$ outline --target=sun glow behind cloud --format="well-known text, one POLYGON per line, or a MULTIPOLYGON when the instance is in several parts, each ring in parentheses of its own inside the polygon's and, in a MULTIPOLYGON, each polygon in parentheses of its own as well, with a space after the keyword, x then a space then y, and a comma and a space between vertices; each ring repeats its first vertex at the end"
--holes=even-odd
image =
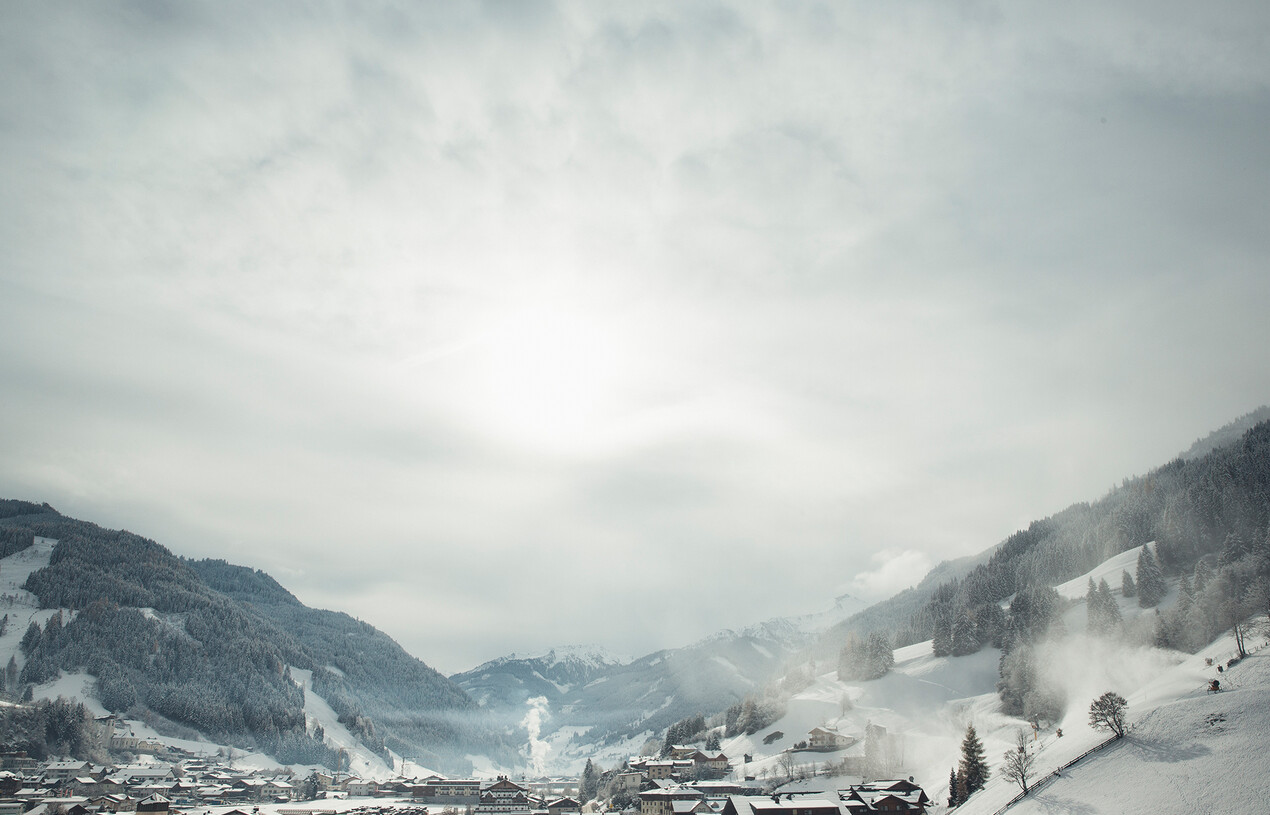
POLYGON ((0 322, 0 482, 10 494, 151 535, 176 549, 297 573, 296 593, 318 606, 355 608, 428 659, 457 670, 510 649, 599 640, 631 653, 745 622, 720 605, 700 604, 692 625, 604 627, 598 608, 672 608, 704 575, 749 601, 754 617, 797 611, 860 573, 860 588, 888 592, 934 561, 986 548, 1031 519, 1092 496, 1268 398, 1268 218, 1266 10, 1257 4, 1139 10, 1120 1, 1075 11, 1003 5, 454 3, 367 7, 282 4, 9 4, 0 13, 0 322), (570 586, 574 606, 537 603, 549 582, 570 586), (423 573, 433 584, 375 582, 423 573), (787 569, 789 549, 812 567, 787 569))
POLYGON ((649 371, 648 346, 641 346, 621 321, 554 297, 538 297, 500 306, 479 317, 474 337, 453 354, 457 366, 453 407, 467 415, 467 420, 506 443, 558 451, 579 452, 612 436, 644 383, 649 371))

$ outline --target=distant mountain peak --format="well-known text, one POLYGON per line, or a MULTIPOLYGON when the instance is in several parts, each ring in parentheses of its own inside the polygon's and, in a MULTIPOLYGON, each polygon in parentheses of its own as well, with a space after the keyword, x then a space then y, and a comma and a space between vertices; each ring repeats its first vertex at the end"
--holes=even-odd
POLYGON ((631 658, 614 654, 602 646, 596 645, 567 645, 552 647, 544 651, 526 652, 514 652, 488 661, 465 673, 473 674, 514 663, 532 663, 541 668, 548 669, 564 664, 576 665, 593 668, 600 668, 625 665, 631 662, 631 658))

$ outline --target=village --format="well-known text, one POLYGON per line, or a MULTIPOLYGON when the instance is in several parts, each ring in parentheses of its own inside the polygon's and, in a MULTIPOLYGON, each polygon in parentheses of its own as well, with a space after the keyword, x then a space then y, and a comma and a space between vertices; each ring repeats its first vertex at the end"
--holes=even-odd
MULTIPOLYGON (((930 798, 910 778, 839 785, 834 782, 851 780, 838 772, 790 772, 786 780, 796 782, 787 790, 745 772, 753 757, 746 755, 736 767, 721 751, 708 753, 690 745, 674 745, 661 756, 633 756, 607 778, 606 796, 581 800, 586 779, 566 777, 513 780, 504 774, 493 779, 448 778, 435 774, 375 781, 350 773, 238 766, 232 751, 220 750, 215 756, 199 755, 178 747, 117 736, 112 746, 129 748, 126 757, 147 759, 113 765, 62 759, 38 761, 19 751, 0 752, 0 815, 104 815, 108 813, 136 813, 140 815, 334 815, 338 813, 414 815, 579 815, 609 811, 643 815, 859 815, 870 812, 925 813, 930 798)), ((796 747, 799 752, 840 754, 860 740, 817 727, 796 747)), ((848 756, 834 766, 843 771, 852 761, 848 756)))

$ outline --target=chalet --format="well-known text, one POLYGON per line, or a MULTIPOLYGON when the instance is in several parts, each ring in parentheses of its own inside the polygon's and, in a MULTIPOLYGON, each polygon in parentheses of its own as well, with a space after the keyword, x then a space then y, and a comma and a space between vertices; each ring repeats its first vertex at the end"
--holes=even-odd
POLYGON ((696 761, 698 767, 708 772, 721 775, 727 773, 730 768, 730 763, 728 757, 724 754, 720 752, 713 756, 699 752, 700 759, 696 761))
POLYGON ((561 797, 553 800, 547 803, 545 807, 549 815, 580 815, 581 811, 581 805, 577 800, 570 797, 561 797))
MULTIPOLYGON (((677 785, 668 787, 644 791, 639 794, 640 802, 640 815, 675 815, 677 810, 676 802, 689 802, 694 805, 699 802, 703 802, 705 797, 700 791, 686 787, 677 785)), ((677 809, 683 810, 682 803, 677 809)))
POLYGON ((23 771, 34 770, 40 765, 36 759, 29 757, 25 751, 0 751, 0 766, 8 770, 18 770, 23 771))
POLYGON ((99 812, 110 812, 114 813, 125 812, 135 812, 137 801, 129 796, 121 794, 108 794, 92 799, 91 803, 98 808, 99 812))
POLYGON ((756 796, 764 794, 762 786, 754 783, 747 783, 732 781, 709 780, 691 782, 685 785, 704 794, 707 799, 715 799, 719 801, 719 807, 721 808, 727 797, 732 795, 745 796, 756 796))
POLYGON ((46 788, 23 787, 14 793, 12 797, 22 800, 32 801, 37 800, 41 800, 50 796, 50 790, 46 788))
POLYGON ((165 815, 169 812, 170 806, 170 800, 166 797, 162 795, 152 795, 137 802, 136 811, 139 815, 165 815))
POLYGON ((126 784, 138 783, 149 781, 170 780, 174 777, 171 766, 166 764, 157 764, 155 765, 136 765, 119 768, 114 776, 126 784))
POLYGON ((417 785, 412 788, 412 797, 436 802, 441 804, 454 803, 475 803, 480 799, 481 791, 480 781, 473 779, 456 779, 430 778, 421 785, 417 785))
POLYGON ((277 801, 288 801, 293 800, 296 796, 296 792, 295 788, 291 783, 278 779, 274 779, 264 783, 261 788, 261 793, 262 797, 267 797, 277 801))
POLYGON ((577 798, 579 791, 578 779, 554 777, 528 782, 528 788, 530 792, 542 797, 548 802, 559 798, 577 798))
POLYGON ((350 797, 371 797, 376 787, 375 782, 355 777, 347 779, 343 786, 344 789, 350 797))
POLYGON ((821 727, 815 727, 809 733, 808 742, 810 749, 824 751, 848 748, 858 740, 854 737, 842 734, 831 728, 821 727))
POLYGON ((651 760, 644 763, 643 770, 649 780, 657 780, 668 779, 676 775, 676 762, 672 760, 651 760))
POLYGON ((85 761, 60 761, 47 764, 44 771, 46 783, 53 784, 62 782, 78 776, 89 775, 92 769, 92 763, 85 761))
POLYGON ((64 785, 71 790, 74 794, 89 797, 100 795, 104 793, 103 783, 89 774, 72 778, 65 781, 64 785))
POLYGON ((729 796, 720 815, 842 815, 839 802, 821 797, 787 795, 783 797, 778 795, 769 796, 729 796))
POLYGON ((530 812, 528 790, 512 782, 505 776, 500 776, 495 783, 482 789, 475 811, 481 815, 505 815, 506 813, 525 814, 530 812))
POLYGON ((850 815, 862 815, 879 812, 890 813, 911 813, 917 815, 923 815, 931 801, 922 788, 911 781, 901 779, 876 782, 854 786, 840 794, 843 804, 850 815))

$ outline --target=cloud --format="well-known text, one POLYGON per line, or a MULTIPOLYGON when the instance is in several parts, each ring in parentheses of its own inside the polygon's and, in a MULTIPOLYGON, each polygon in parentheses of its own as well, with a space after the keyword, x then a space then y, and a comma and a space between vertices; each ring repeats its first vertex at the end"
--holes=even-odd
POLYGON ((1167 459, 1192 439, 1268 400, 1270 372, 1256 354, 1270 339, 1259 310, 1270 294, 1264 191, 1270 183, 1261 5, 1158 15, 1121 2, 1054 17, 1046 8, 789 4, 740 8, 695 2, 642 6, 466 4, 374 9, 293 4, 7 8, 0 32, 0 338, 0 490, 147 534, 184 554, 218 556, 281 574, 307 603, 353 609, 444 669, 457 671, 505 651, 592 640, 635 654, 764 617, 813 610, 858 563, 872 564, 850 590, 878 597, 932 562, 985 549, 1022 525, 1167 459), (672 613, 685 596, 721 590, 752 602, 699 606, 690 625, 672 613), (646 626, 613 626, 611 609, 656 609, 646 626), (559 587, 568 603, 538 605, 544 586, 559 587))
POLYGON ((873 568, 855 575, 845 588, 846 592, 868 601, 875 601, 887 598, 918 583, 934 565, 927 554, 913 550, 874 552, 870 559, 873 568))

